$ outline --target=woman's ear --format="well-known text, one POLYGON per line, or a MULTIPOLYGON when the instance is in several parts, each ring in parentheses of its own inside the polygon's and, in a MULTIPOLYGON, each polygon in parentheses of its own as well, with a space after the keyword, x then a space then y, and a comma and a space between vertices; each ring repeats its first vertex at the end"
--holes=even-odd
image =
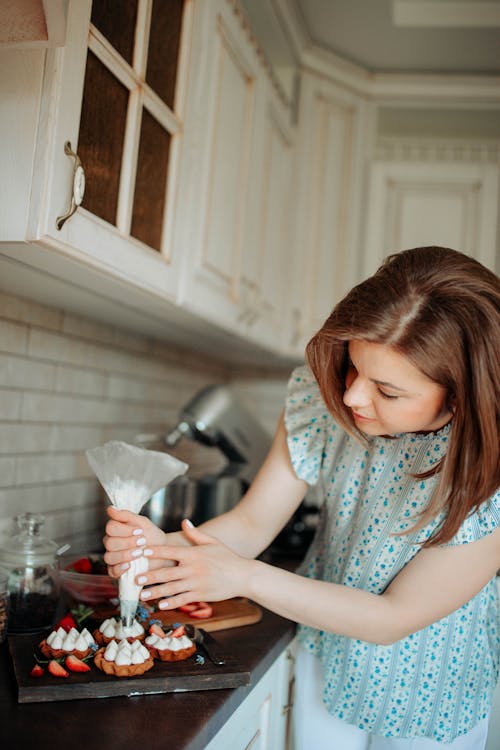
POLYGON ((448 410, 452 415, 455 413, 456 407, 456 398, 455 394, 449 394, 448 399, 447 397, 446 405, 448 410))

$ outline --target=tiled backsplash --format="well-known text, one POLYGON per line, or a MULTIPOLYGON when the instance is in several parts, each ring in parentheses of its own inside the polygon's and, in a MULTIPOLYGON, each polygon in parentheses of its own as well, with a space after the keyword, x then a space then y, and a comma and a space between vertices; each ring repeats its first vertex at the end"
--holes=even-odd
MULTIPOLYGON (((216 382, 230 382, 241 399, 272 434, 283 402, 287 372, 234 371, 226 364, 143 337, 20 298, 0 293, 0 542, 12 533, 14 515, 27 510, 46 515, 45 535, 60 542, 70 541, 75 551, 98 546, 102 536, 105 502, 102 491, 85 458, 84 449, 115 439, 134 442, 137 435, 145 433, 162 434, 175 423, 180 407, 204 385, 216 382)), ((192 471, 202 471, 204 467, 223 462, 217 451, 182 440, 175 454, 189 463, 192 471)))

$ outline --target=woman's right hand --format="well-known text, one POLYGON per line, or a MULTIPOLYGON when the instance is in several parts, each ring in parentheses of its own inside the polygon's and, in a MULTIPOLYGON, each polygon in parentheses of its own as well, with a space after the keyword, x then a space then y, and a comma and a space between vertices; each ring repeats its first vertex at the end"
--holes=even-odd
MULTIPOLYGON (((108 567, 108 574, 113 578, 119 578, 129 566, 131 561, 141 555, 146 546, 164 545, 166 541, 166 534, 145 516, 137 514, 127 510, 119 510, 113 506, 108 506, 107 511, 109 518, 105 528, 106 534, 103 539, 105 549, 104 560, 108 567)), ((169 543, 175 543, 170 537, 178 535, 169 535, 169 543)), ((150 562, 150 567, 156 567, 157 563, 150 562)))

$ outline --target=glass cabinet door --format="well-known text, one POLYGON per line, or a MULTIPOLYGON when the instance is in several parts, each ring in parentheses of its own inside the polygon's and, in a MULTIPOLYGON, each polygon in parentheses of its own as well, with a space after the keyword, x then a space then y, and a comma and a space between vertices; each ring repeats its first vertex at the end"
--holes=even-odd
MULTIPOLYGON (((66 41, 63 47, 48 49, 44 67, 27 236, 39 249, 30 261, 51 275, 92 292, 106 289, 102 296, 156 317, 164 302, 178 304, 179 280, 183 254, 175 235, 178 227, 174 209, 182 200, 179 189, 181 154, 184 150, 188 96, 195 73, 193 65, 193 33, 198 5, 194 0, 68 0, 66 41)), ((31 258, 29 247, 21 252, 31 258)))
POLYGON ((169 178, 170 150, 181 129, 181 115, 176 93, 185 1, 178 0, 93 0, 78 142, 78 152, 85 170, 87 186, 82 206, 116 228, 123 234, 130 235, 157 251, 167 251, 163 229, 166 219, 169 178))

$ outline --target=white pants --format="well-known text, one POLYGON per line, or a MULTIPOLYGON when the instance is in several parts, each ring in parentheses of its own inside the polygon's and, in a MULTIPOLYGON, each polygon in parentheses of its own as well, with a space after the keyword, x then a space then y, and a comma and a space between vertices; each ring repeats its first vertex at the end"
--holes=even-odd
POLYGON ((293 726, 294 750, 485 750, 488 730, 488 719, 482 721, 466 734, 460 736, 450 743, 446 744, 427 738, 402 739, 376 736, 338 719, 328 713, 322 701, 323 683, 320 660, 308 653, 299 647, 295 669, 295 696, 293 712, 293 726))

